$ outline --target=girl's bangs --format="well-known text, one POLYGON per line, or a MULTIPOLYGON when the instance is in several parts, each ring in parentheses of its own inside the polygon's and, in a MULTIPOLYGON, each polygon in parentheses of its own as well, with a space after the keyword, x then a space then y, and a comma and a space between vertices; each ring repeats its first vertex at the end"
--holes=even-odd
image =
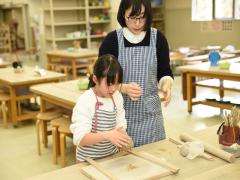
POLYGON ((118 72, 117 73, 115 69, 115 72, 114 69, 110 67, 106 75, 107 79, 107 85, 110 86, 111 84, 115 84, 116 82, 116 80, 118 77, 117 78, 118 72))

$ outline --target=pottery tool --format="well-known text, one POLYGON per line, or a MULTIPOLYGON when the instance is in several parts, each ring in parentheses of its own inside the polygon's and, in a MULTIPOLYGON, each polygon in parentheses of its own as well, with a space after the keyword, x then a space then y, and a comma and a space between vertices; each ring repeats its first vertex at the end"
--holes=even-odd
MULTIPOLYGON (((234 162, 235 158, 234 155, 224 151, 224 150, 219 149, 207 143, 203 142, 204 148, 206 151, 207 152, 208 152, 218 157, 231 163, 234 162)), ((194 141, 199 141, 198 139, 190 135, 186 134, 182 134, 181 133, 180 138, 182 141, 187 141, 191 142, 194 141)))
MULTIPOLYGON (((203 158, 211 161, 214 160, 212 156, 207 154, 208 153, 202 152, 204 153, 200 154, 200 158, 201 156, 203 158)), ((176 140, 172 138, 169 138, 169 141, 179 146, 176 147, 180 148, 181 144, 182 145, 184 144, 180 141, 176 140)))
POLYGON ((154 163, 164 167, 165 168, 166 168, 172 172, 172 173, 176 173, 181 169, 167 162, 160 159, 161 158, 156 158, 156 157, 148 153, 142 151, 138 152, 134 150, 127 150, 128 153, 129 151, 129 153, 134 155, 135 156, 142 158, 146 160, 154 163))
POLYGON ((104 168, 98 163, 92 159, 88 157, 84 159, 93 166, 102 173, 110 179, 113 180, 118 180, 118 178, 117 178, 113 175, 108 170, 104 168))

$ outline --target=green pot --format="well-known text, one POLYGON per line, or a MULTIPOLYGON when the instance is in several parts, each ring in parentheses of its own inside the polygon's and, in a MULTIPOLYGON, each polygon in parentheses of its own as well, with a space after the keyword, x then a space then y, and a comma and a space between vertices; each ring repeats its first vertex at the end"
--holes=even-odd
POLYGON ((227 69, 229 69, 231 64, 229 62, 225 62, 223 63, 219 63, 220 70, 221 69, 229 70, 227 69))
POLYGON ((88 89, 89 80, 87 79, 80 79, 78 82, 79 91, 80 90, 84 90, 88 89))

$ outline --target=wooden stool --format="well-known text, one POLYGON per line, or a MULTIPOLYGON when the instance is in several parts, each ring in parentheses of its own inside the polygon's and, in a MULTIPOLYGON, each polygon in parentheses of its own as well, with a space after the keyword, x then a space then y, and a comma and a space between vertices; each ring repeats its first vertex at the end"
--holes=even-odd
POLYGON ((48 141, 47 136, 51 133, 48 133, 47 129, 47 125, 50 121, 59 117, 62 115, 62 111, 59 109, 55 110, 54 109, 44 112, 40 112, 37 116, 36 126, 37 134, 37 141, 38 155, 41 155, 40 138, 40 124, 42 124, 42 134, 44 146, 47 147, 48 145, 48 141))
POLYGON ((53 155, 53 163, 56 164, 57 164, 57 155, 60 154, 59 147, 60 142, 59 144, 60 138, 59 140, 60 136, 59 138, 58 128, 61 126, 66 126, 66 127, 70 125, 70 117, 66 116, 61 116, 61 117, 54 119, 51 121, 52 129, 52 139, 53 155))
POLYGON ((66 136, 72 137, 72 132, 71 132, 69 127, 70 125, 70 121, 68 125, 60 126, 58 129, 58 131, 60 135, 60 146, 61 162, 61 167, 65 167, 66 163, 65 164, 66 159, 65 161, 66 158, 65 156, 66 140, 66 136))
POLYGON ((6 104, 10 99, 10 95, 5 93, 0 93, 1 110, 2 112, 3 126, 5 128, 7 128, 7 117, 6 108, 6 104))

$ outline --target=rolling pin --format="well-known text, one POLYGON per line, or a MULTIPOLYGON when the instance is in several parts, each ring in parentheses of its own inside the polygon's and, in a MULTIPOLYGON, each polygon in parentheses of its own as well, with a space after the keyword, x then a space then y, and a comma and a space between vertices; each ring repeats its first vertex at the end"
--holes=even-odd
MULTIPOLYGON (((212 156, 209 155, 204 152, 201 154, 200 153, 200 157, 202 157, 203 158, 211 161, 214 160, 212 156)), ((172 142, 177 145, 183 145, 183 143, 177 140, 170 138, 169 137, 169 141, 172 142)))
MULTIPOLYGON (((211 145, 207 143, 203 142, 204 148, 206 151, 222 159, 231 163, 233 163, 235 160, 236 159, 233 154, 227 152, 223 150, 217 148, 212 145, 211 145)), ((188 142, 197 141, 202 141, 190 135, 184 133, 180 135, 180 139, 183 141, 190 141, 188 142)))

